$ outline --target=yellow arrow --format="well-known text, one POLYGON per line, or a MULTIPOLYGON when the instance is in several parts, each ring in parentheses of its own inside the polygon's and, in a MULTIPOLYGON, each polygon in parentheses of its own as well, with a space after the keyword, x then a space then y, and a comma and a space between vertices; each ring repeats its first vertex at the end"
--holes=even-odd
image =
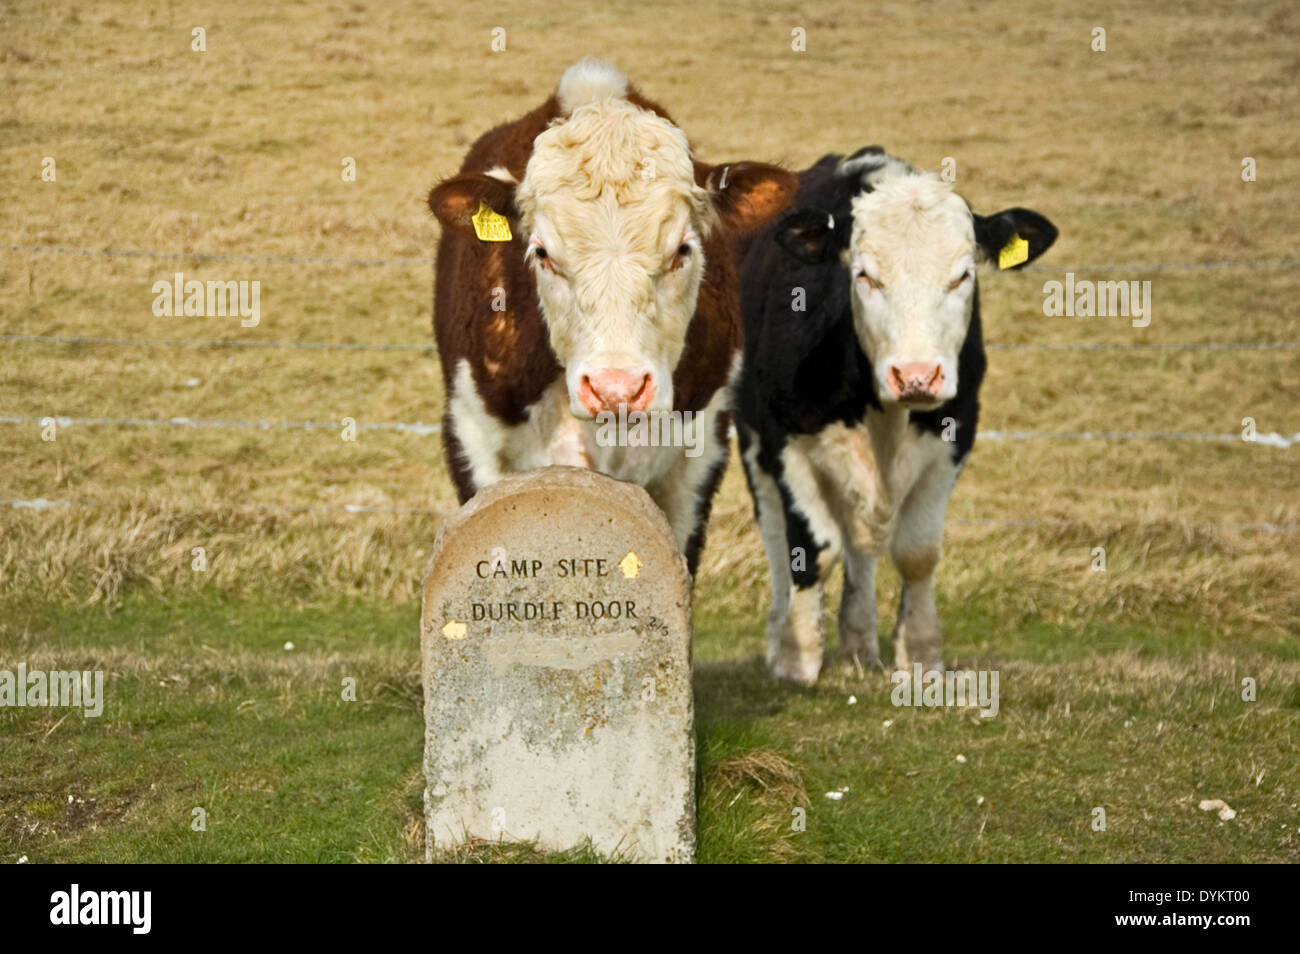
POLYGON ((449 621, 442 627, 441 631, 444 637, 450 640, 455 640, 464 639, 467 635, 467 624, 463 622, 459 622, 453 619, 449 621))
POLYGON ((633 578, 639 576, 639 570, 644 564, 637 555, 633 551, 629 551, 618 564, 625 578, 633 578))

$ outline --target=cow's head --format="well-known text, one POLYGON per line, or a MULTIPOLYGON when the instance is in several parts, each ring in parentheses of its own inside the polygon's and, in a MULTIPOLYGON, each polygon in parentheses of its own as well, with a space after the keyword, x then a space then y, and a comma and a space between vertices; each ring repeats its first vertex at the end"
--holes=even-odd
POLYGON ((672 122, 627 100, 627 80, 610 65, 585 59, 565 72, 557 92, 563 116, 536 138, 522 183, 501 174, 462 174, 435 188, 429 202, 444 225, 465 229, 480 201, 512 219, 527 240, 526 260, 533 273, 552 348, 564 367, 572 414, 585 418, 626 405, 627 410, 669 410, 673 403, 672 375, 680 357, 705 271, 704 241, 715 228, 744 233, 762 226, 786 207, 798 184, 795 175, 777 167, 745 161, 710 168, 694 161, 685 136, 672 122))
POLYGON ((840 165, 839 175, 855 180, 850 216, 838 218, 822 210, 802 209, 788 215, 777 229, 777 241, 796 258, 809 263, 838 261, 847 271, 855 330, 860 344, 871 360, 877 393, 882 402, 931 411, 957 394, 958 357, 970 323, 974 303, 977 261, 989 260, 1003 267, 1020 267, 1041 255, 1054 242, 1058 230, 1042 215, 1017 207, 989 216, 976 215, 950 185, 933 175, 920 173, 873 148, 840 165))

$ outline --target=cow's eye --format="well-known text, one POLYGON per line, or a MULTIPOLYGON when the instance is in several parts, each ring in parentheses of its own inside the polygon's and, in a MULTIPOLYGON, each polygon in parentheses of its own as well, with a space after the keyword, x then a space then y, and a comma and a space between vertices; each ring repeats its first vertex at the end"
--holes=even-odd
POLYGON ((948 286, 947 291, 950 292, 955 291, 973 277, 972 272, 968 270, 952 281, 948 286))
POLYGON ((557 267, 545 247, 539 244, 534 244, 531 248, 531 254, 534 261, 541 267, 553 273, 558 273, 557 267))
POLYGON ((688 243, 683 242, 677 249, 669 265, 669 270, 674 271, 683 267, 689 260, 693 252, 692 246, 688 243))
POLYGON ((866 285, 870 288, 879 291, 884 289, 883 284, 863 269, 858 269, 857 274, 858 280, 866 285))

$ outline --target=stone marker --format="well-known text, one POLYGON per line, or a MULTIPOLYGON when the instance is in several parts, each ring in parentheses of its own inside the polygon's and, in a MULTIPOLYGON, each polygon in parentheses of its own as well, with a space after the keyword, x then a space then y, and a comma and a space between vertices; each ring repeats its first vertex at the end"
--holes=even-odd
POLYGON ((424 769, 428 854, 471 838, 537 842, 545 848, 567 849, 589 839, 598 851, 649 862, 690 862, 694 853, 694 740, 690 656, 690 579, 666 519, 642 488, 578 468, 552 467, 506 478, 483 490, 446 520, 437 535, 424 588, 421 631, 426 734, 424 769))

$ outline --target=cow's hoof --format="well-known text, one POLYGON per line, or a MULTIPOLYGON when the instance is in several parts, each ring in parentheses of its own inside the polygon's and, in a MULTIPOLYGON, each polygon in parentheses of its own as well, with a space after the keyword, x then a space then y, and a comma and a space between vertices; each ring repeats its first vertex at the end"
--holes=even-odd
POLYGON ((877 672, 885 670, 878 653, 870 653, 864 650, 841 650, 835 661, 835 667, 840 670, 858 675, 864 675, 870 672, 877 672))
POLYGON ((942 640, 937 628, 922 627, 914 623, 901 626, 895 630, 896 669, 912 672, 914 665, 920 664, 923 673, 936 672, 944 673, 943 648, 942 640))
POLYGON ((922 676, 932 672, 943 674, 945 670, 942 657, 934 657, 928 655, 922 658, 911 658, 905 657, 896 662, 895 669, 899 671, 904 671, 910 675, 913 671, 915 665, 920 664, 922 676))
POLYGON ((806 686, 810 686, 816 683, 820 673, 821 665, 820 660, 811 661, 795 659, 788 659, 778 658, 770 664, 771 671, 776 678, 806 686))

